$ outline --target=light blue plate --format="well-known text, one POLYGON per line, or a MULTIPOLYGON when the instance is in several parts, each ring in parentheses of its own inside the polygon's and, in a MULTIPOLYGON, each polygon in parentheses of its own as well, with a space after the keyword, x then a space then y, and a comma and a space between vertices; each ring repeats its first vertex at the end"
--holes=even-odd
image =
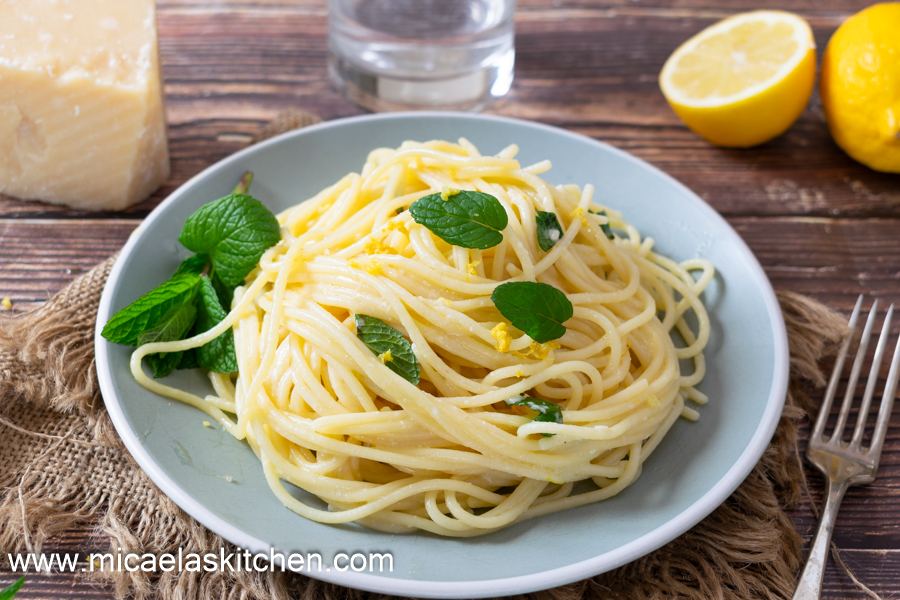
MULTIPOLYGON (((483 597, 528 592, 582 579, 627 563, 669 542, 708 515, 735 489, 755 465, 772 436, 783 405, 788 379, 788 352, 783 320, 770 284, 748 247, 720 216, 686 187, 640 160, 600 142, 548 126, 493 116, 445 113, 364 115, 293 131, 247 149, 207 169, 180 188, 150 214, 127 243, 112 272, 101 299, 96 340, 97 368, 103 397, 116 428, 132 455, 158 486, 190 515, 231 542, 255 552, 279 551, 321 554, 324 570, 309 572, 313 577, 376 592, 423 597, 483 597), (185 219, 201 205, 229 193, 243 171, 254 171, 253 194, 276 212, 304 200, 351 171, 359 171, 370 149, 396 146, 405 140, 456 139, 462 136, 473 142, 485 154, 494 154, 512 142, 518 145, 523 166, 549 158, 555 166, 544 177, 553 183, 595 184, 599 201, 617 209, 645 235, 655 238, 658 250, 679 260, 702 256, 711 260, 719 273, 704 294, 713 325, 707 352, 708 374, 700 388, 711 398, 696 424, 679 420, 644 467, 638 482, 610 500, 525 522, 480 538, 457 540, 428 535, 388 535, 354 526, 330 526, 309 521, 284 508, 267 487, 260 464, 250 449, 217 427, 203 427, 203 412, 148 392, 132 379, 128 365, 131 349, 106 342, 98 332, 112 314, 170 276, 186 253, 177 240, 185 219), (391 553, 394 571, 353 571, 342 558, 335 569, 332 560, 339 554, 391 553)), ((177 372, 169 381, 203 395, 212 389, 200 372, 177 372)))

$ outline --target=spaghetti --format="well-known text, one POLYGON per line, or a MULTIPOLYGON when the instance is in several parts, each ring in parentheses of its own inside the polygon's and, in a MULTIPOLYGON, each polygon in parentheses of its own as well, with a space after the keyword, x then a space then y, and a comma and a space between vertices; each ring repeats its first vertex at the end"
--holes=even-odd
POLYGON ((270 488, 288 508, 311 520, 327 523, 355 522, 386 532, 426 531, 456 537, 477 536, 530 518, 610 498, 634 482, 644 462, 680 415, 694 421, 699 413, 684 402, 705 403, 706 398, 696 387, 706 372, 703 353, 711 327, 699 296, 715 273, 708 261, 697 259, 679 263, 653 252, 653 239, 643 237, 616 212, 592 201, 593 186, 550 185, 538 176, 550 168, 549 160, 522 169, 512 145, 495 156, 483 156, 464 138, 457 144, 435 141, 372 151, 360 174, 351 173, 310 199, 279 214, 283 241, 267 251, 235 295, 229 316, 211 330, 184 341, 146 344, 134 351, 130 368, 144 387, 201 408, 238 439, 246 439, 260 459, 270 488), (482 251, 452 246, 415 221, 408 207, 425 195, 461 189, 495 196, 509 216, 502 243, 482 251), (240 370, 232 375, 209 374, 216 393, 203 398, 152 380, 141 369, 141 358, 154 352, 173 352, 201 346, 232 328, 240 370), (564 292, 575 309, 562 338, 539 344, 505 320, 490 299, 499 282, 544 282, 564 292), (397 374, 357 336, 357 314, 375 316, 409 339, 422 373, 418 386, 397 374), (562 423, 534 420, 531 410, 505 402, 527 393, 560 406, 562 423), (548 252, 539 248, 536 229, 537 210, 556 214, 562 230, 548 252), (300 501, 284 487, 285 480, 322 500, 300 501), (692 373, 682 373, 678 360, 692 359, 692 373), (610 240, 607 225, 620 232, 610 240), (693 329, 684 316, 693 312, 693 329))

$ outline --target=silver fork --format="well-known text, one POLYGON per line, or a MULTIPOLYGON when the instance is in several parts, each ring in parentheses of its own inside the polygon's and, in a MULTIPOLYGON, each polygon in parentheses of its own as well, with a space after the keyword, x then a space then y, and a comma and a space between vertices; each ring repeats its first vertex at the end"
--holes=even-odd
POLYGON ((849 486, 874 482, 889 421, 900 372, 900 338, 895 348, 870 446, 866 450, 862 446, 862 440, 886 345, 894 307, 890 306, 884 321, 851 441, 847 444, 842 439, 874 322, 878 303, 876 299, 869 313, 860 341, 837 422, 829 438, 825 438, 824 431, 863 302, 862 294, 856 304, 849 322, 850 333, 840 349, 807 449, 807 459, 820 470, 827 480, 828 489, 817 532, 797 588, 792 600, 819 600, 830 541, 840 503, 849 486))

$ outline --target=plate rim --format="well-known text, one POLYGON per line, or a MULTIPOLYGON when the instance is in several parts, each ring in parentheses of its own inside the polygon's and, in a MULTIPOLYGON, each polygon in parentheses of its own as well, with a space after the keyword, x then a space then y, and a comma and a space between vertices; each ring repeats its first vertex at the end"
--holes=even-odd
POLYGON ((246 156, 290 138, 359 122, 400 119, 432 118, 493 121, 542 130, 592 144, 651 170, 684 193, 688 200, 729 233, 737 250, 750 266, 749 274, 762 294, 774 342, 773 380, 758 428, 738 458, 721 479, 692 504, 659 527, 616 549, 569 565, 527 575, 475 581, 440 581, 387 577, 349 571, 299 571, 305 575, 321 580, 371 592, 431 598, 481 598, 532 592, 570 583, 605 572, 637 559, 675 539, 710 514, 730 496, 757 464, 773 436, 782 412, 787 392, 789 372, 789 352, 785 323, 773 288, 757 258, 734 228, 702 198, 679 181, 652 164, 608 143, 558 127, 534 121, 496 115, 433 111, 411 111, 360 115, 331 120, 286 132, 245 148, 207 167, 186 181, 150 212, 130 235, 112 267, 99 302, 94 340, 98 382, 105 405, 115 428, 130 454, 160 490, 193 518, 231 543, 255 553, 268 553, 273 547, 213 513, 173 480, 152 458, 128 423, 113 384, 105 338, 101 337, 102 325, 110 316, 113 289, 121 274, 124 263, 120 258, 130 255, 144 228, 156 220, 170 204, 177 202, 195 182, 240 161, 246 156))

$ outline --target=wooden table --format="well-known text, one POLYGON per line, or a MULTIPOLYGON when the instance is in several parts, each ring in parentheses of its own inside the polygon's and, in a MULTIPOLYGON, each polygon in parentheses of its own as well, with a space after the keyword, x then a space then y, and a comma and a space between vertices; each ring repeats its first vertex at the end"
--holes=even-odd
MULTIPOLYGON (((832 142, 816 95, 799 121, 781 138, 752 150, 723 150, 711 146, 690 132, 670 110, 658 88, 657 77, 665 58, 685 39, 720 18, 736 12, 760 8, 789 8, 810 20, 820 51, 843 19, 870 3, 862 0, 789 0, 764 6, 751 0, 540 0, 520 0, 516 18, 517 69, 511 94, 493 106, 491 112, 552 124, 611 143, 659 167, 692 188, 728 219, 757 255, 776 289, 805 293, 847 313, 861 291, 889 302, 900 302, 900 175, 879 174, 851 160, 832 142)), ((166 81, 172 177, 150 200, 120 213, 90 213, 0 197, 0 297, 11 297, 14 312, 42 303, 72 279, 119 249, 143 217, 180 184, 207 166, 243 147, 263 124, 285 108, 303 108, 329 120, 362 112, 335 93, 326 71, 326 9, 324 0, 159 0, 158 7, 161 52, 166 81)), ((900 408, 895 413, 876 483, 849 491, 837 522, 835 540, 858 577, 887 598, 900 593, 900 408)), ((19 598, 112 598, 112 593, 65 575, 33 576, 19 598)), ((826 599, 865 597, 832 562, 826 575, 826 599)), ((68 532, 53 543, 57 549, 86 552, 102 546, 87 528, 68 532)), ((810 532, 816 523, 808 507, 792 513, 800 532, 810 532)), ((822 482, 815 474, 811 480, 817 501, 821 501, 822 482)), ((12 581, 10 573, 0 573, 0 582, 12 581)))

